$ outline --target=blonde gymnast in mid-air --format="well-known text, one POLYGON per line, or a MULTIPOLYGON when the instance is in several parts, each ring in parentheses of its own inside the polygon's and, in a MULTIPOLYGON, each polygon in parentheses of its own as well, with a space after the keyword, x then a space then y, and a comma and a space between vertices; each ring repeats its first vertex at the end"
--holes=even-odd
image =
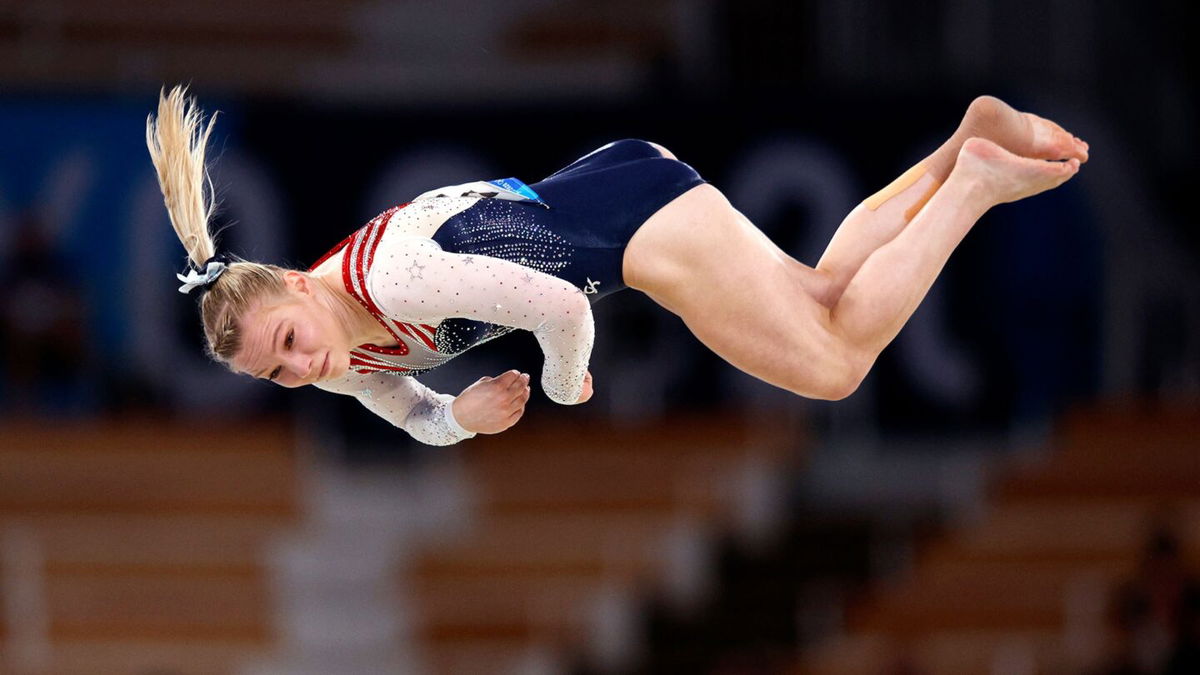
POLYGON ((209 353, 232 370, 289 387, 308 385, 358 398, 369 409, 427 444, 451 444, 479 433, 501 433, 520 419, 530 394, 529 375, 511 371, 473 383, 457 396, 436 393, 412 378, 477 345, 518 328, 533 331, 545 355, 541 387, 558 404, 581 404, 593 395, 588 364, 594 338, 590 303, 625 286, 639 290, 679 317, 704 344, 738 369, 804 397, 835 400, 851 394, 921 301, 958 244, 988 208, 1055 188, 1074 176, 1088 157, 1088 145, 1054 123, 986 96, 973 100, 957 130, 939 149, 848 213, 815 268, 802 264, 780 249, 691 168, 658 144, 626 139, 602 147, 530 186, 513 179, 461 184, 427 192, 374 218, 305 272, 219 256, 208 228, 213 203, 205 165, 205 146, 212 126, 180 86, 160 97, 157 116, 147 120, 147 142, 173 226, 192 263, 180 291, 197 291, 209 353))

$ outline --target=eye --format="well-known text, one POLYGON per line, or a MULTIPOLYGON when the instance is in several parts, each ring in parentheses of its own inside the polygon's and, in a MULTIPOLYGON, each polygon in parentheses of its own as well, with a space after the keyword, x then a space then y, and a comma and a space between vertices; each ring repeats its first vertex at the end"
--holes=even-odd
POLYGON ((290 329, 285 340, 285 348, 290 350, 294 342, 294 329, 290 329))
POLYGON ((281 366, 277 366, 270 374, 268 378, 269 381, 274 381, 278 376, 281 372, 281 366))

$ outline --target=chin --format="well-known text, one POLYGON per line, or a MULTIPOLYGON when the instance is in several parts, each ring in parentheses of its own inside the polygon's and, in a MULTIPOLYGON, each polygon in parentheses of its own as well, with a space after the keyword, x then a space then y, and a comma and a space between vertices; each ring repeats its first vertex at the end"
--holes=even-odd
POLYGON ((346 375, 350 368, 350 356, 349 352, 336 353, 335 357, 331 359, 331 368, 330 379, 335 379, 340 378, 346 375))

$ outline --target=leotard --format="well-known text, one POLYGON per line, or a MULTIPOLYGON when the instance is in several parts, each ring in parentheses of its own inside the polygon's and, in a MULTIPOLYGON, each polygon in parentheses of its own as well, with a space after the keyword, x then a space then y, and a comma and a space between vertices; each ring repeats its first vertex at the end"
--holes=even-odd
POLYGON ((456 422, 449 406, 455 397, 436 393, 411 377, 429 371, 470 348, 519 328, 533 332, 546 356, 541 381, 545 394, 560 404, 574 404, 581 394, 594 334, 590 303, 626 287, 620 269, 625 248, 636 229, 659 208, 703 180, 688 165, 662 157, 652 144, 627 139, 602 147, 531 187, 512 179, 451 186, 432 191, 382 213, 346 239, 313 266, 314 272, 340 265, 345 288, 394 338, 393 346, 361 345, 352 350, 350 371, 340 379, 315 385, 322 389, 355 396, 370 410, 427 444, 445 445, 473 436, 456 422))

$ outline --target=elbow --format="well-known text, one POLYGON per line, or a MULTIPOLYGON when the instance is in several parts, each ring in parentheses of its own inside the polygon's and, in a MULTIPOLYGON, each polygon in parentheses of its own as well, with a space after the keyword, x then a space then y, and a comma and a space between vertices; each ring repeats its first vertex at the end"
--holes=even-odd
POLYGON ((581 393, 575 393, 570 387, 558 386, 552 381, 548 381, 544 379, 542 383, 544 392, 548 398, 556 404, 568 406, 580 404, 581 393))
POLYGON ((571 297, 571 301, 568 305, 570 316, 574 317, 574 323, 581 324, 591 322, 591 304, 586 295, 575 289, 571 297))

